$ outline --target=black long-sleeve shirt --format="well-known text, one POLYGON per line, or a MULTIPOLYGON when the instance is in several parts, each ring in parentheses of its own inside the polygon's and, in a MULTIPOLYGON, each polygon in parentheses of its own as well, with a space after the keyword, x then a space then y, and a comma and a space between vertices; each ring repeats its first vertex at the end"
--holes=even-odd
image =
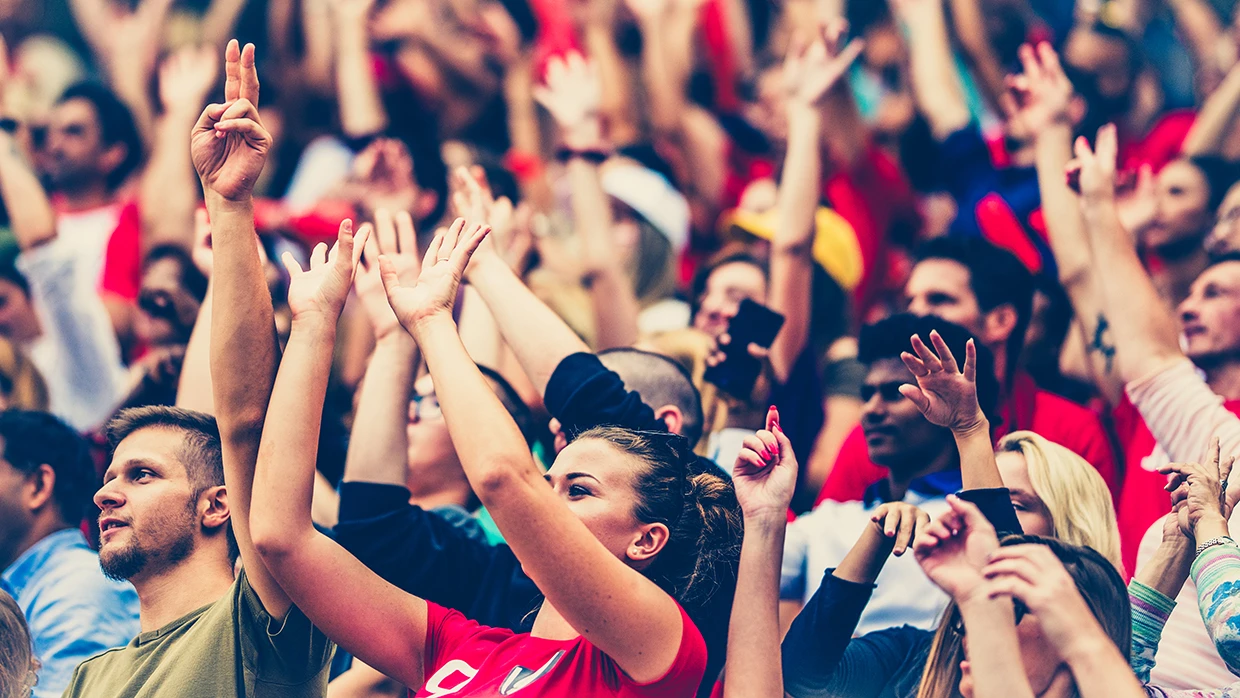
MULTIPOLYGON (((876 585, 842 580, 834 576, 834 569, 828 569, 819 588, 794 621, 782 644, 783 678, 786 692, 795 698, 824 698, 832 696, 848 696, 852 698, 911 698, 916 696, 934 633, 907 625, 885 629, 854 638, 853 633, 876 585)), ((1022 532, 1006 488, 964 490, 959 497, 975 503, 1001 536, 1022 532)))

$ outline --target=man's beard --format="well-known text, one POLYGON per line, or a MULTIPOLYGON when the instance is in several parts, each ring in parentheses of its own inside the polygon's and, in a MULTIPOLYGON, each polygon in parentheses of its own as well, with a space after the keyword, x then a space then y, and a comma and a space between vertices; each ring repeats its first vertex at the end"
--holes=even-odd
POLYGON ((197 496, 190 498, 188 508, 181 517, 156 518, 154 530, 174 531, 176 537, 160 550, 152 550, 142 547, 136 528, 130 528, 130 541, 122 549, 106 552, 100 551, 100 566, 105 576, 116 581, 127 581, 142 573, 152 571, 147 569, 151 563, 157 563, 160 572, 177 564, 189 556, 194 547, 193 531, 195 520, 197 496))

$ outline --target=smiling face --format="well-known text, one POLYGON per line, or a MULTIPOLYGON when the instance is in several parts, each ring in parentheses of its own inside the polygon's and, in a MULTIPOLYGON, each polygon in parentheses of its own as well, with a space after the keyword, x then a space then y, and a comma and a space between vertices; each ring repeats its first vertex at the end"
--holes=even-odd
POLYGON ((908 368, 898 358, 879 359, 870 364, 862 386, 862 409, 861 424, 865 436, 870 459, 878 465, 895 469, 924 466, 940 454, 951 442, 950 432, 929 422, 912 402, 900 394, 899 387, 906 384, 914 384, 915 380, 908 368))
POLYGON ((639 521, 635 513, 639 506, 639 496, 636 488, 639 473, 650 466, 639 458, 624 452, 601 438, 580 438, 567 446, 558 456, 545 477, 556 493, 609 552, 637 569, 643 567, 661 550, 667 539, 667 527, 662 524, 649 524, 639 521))
POLYGON ((1240 355, 1240 261, 1226 261, 1211 266, 1196 279, 1187 298, 1179 306, 1185 352, 1188 357, 1199 364, 1228 359, 1240 355))
POLYGON ((228 523, 227 509, 212 508, 210 498, 224 489, 220 486, 197 492, 180 457, 184 437, 178 430, 166 427, 139 428, 119 443, 94 500, 100 511, 100 563, 105 574, 115 579, 139 580, 172 567, 193 553, 201 541, 203 527, 217 528, 228 523))

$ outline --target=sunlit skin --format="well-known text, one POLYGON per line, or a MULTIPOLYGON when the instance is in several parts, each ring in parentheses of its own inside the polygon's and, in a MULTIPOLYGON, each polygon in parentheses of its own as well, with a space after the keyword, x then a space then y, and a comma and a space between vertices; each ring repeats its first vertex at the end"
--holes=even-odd
POLYGON ((1240 184, 1236 184, 1230 188, 1220 204, 1217 213, 1216 222, 1205 242, 1207 252, 1212 255, 1219 256, 1229 253, 1240 252, 1240 184))
POLYGON ((742 300, 749 299, 761 305, 766 303, 767 283, 763 272, 752 264, 738 261, 719 265, 709 274, 694 320, 694 327, 715 338, 726 331, 731 320, 737 313, 742 300))
POLYGON ((1183 346, 1188 357, 1200 365, 1207 366, 1211 363, 1236 356, 1240 349, 1240 262, 1228 261, 1210 267, 1194 281, 1188 297, 1180 304, 1178 311, 1182 327, 1183 346))
MULTIPOLYGON (((1061 663, 1057 651, 1047 640, 1036 617, 1027 613, 1016 627, 1022 662, 1030 688, 1035 696, 1044 696, 1058 674, 1068 671, 1067 667, 1061 663)), ((974 698, 974 685, 969 662, 966 658, 961 664, 961 676, 959 688, 962 698, 974 698)), ((966 657, 968 656, 968 635, 962 638, 966 657)))

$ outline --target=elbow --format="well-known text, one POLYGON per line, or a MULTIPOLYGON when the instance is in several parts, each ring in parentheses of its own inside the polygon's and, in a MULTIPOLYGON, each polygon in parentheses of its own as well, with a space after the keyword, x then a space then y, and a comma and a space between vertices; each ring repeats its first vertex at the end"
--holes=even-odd
POLYGON ((516 459, 503 457, 492 459, 485 471, 469 478, 477 496, 484 506, 490 507, 503 498, 511 496, 515 492, 529 484, 530 477, 527 472, 529 464, 520 462, 516 459))
POLYGON ((271 562, 285 557, 295 549, 294 537, 290 527, 284 527, 270 517, 252 516, 249 531, 251 542, 255 550, 265 562, 271 562))

